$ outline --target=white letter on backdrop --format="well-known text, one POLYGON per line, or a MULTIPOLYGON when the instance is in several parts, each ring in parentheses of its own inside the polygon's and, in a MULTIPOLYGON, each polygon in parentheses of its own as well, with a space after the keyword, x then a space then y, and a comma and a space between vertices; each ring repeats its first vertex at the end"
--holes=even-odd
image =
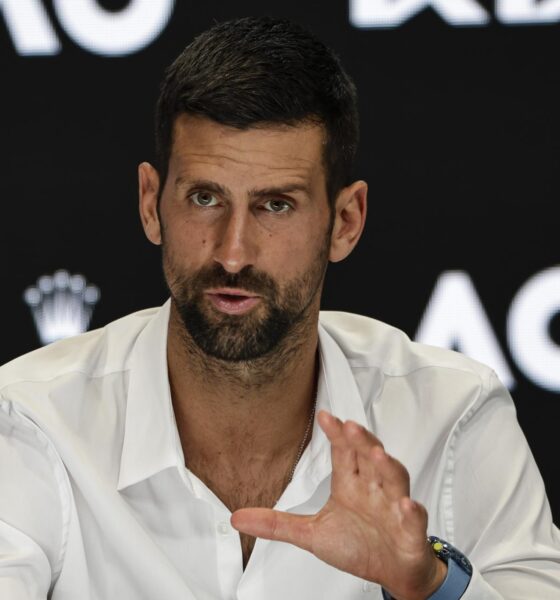
POLYGON ((350 21, 354 26, 366 28, 383 27, 397 27, 425 8, 430 7, 451 25, 483 25, 489 22, 490 17, 486 10, 474 0, 350 0, 350 21))
POLYGON ((0 0, 0 10, 3 14, 9 32, 16 50, 18 54, 26 56, 35 55, 54 55, 60 52, 61 46, 43 5, 39 0, 0 0))
POLYGON ((507 322, 507 331, 509 347, 512 355, 521 370, 537 384, 555 392, 560 392, 560 346, 551 339, 549 329, 551 320, 560 310, 560 267, 553 267, 536 274, 530 278, 517 293, 511 305, 507 322))
POLYGON ((560 0, 496 0, 496 14, 499 20, 504 23, 515 24, 546 23, 552 23, 560 21, 560 0))
POLYGON ((441 274, 437 281, 433 292, 414 339, 420 342, 441 347, 457 348, 465 354, 492 367, 505 385, 510 389, 515 385, 515 381, 505 359, 483 306, 468 274, 462 271, 448 271, 441 274))
POLYGON ((141 50, 156 38, 169 22, 174 6, 174 0, 131 0, 126 7, 117 12, 108 11, 101 7, 96 0, 53 0, 54 8, 63 27, 71 38, 83 48, 93 53, 109 56, 121 56, 141 50))

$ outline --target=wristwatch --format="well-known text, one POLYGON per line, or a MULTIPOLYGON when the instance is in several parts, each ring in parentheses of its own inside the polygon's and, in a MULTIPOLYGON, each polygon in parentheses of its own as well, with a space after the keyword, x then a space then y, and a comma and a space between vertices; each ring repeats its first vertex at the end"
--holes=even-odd
MULTIPOLYGON (((427 540, 437 557, 447 564, 448 569, 446 578, 439 588, 426 600, 459 600, 463 595, 466 590, 471 579, 473 570, 470 562, 465 555, 464 555, 453 546, 447 542, 435 536, 429 536, 427 540)), ((392 597, 384 590, 382 590, 384 600, 392 600, 392 597)))

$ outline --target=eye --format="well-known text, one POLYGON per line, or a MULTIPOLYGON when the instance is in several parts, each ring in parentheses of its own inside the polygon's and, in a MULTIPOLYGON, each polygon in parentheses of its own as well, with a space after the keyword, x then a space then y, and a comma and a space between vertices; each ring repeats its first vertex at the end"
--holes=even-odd
POLYGON ((218 200, 215 195, 209 192, 195 192, 189 196, 191 200, 196 206, 203 207, 215 206, 218 204, 218 200))
POLYGON ((278 199, 273 199, 266 201, 263 205, 265 209, 270 212, 277 213, 285 213, 289 211, 293 208, 290 203, 284 200, 278 199))

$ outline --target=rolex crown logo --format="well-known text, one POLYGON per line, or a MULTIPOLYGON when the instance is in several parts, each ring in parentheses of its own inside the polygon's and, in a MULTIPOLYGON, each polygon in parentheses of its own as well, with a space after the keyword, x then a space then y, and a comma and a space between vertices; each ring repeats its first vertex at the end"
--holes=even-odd
POLYGON ((57 340, 85 332, 89 325, 94 308, 100 297, 99 289, 95 286, 87 283, 86 279, 80 274, 71 275, 65 270, 58 270, 52 276, 48 275, 40 276, 35 285, 26 289, 24 293, 24 300, 30 308, 41 343, 44 345, 57 340))

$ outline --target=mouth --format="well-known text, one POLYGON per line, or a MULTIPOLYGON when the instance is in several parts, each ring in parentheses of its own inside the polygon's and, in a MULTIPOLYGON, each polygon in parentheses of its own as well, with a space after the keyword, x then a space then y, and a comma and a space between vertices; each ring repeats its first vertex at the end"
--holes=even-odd
POLYGON ((217 288, 205 291, 205 295, 217 310, 223 313, 237 315, 244 314, 248 312, 261 302, 261 296, 245 290, 233 288, 217 288))

